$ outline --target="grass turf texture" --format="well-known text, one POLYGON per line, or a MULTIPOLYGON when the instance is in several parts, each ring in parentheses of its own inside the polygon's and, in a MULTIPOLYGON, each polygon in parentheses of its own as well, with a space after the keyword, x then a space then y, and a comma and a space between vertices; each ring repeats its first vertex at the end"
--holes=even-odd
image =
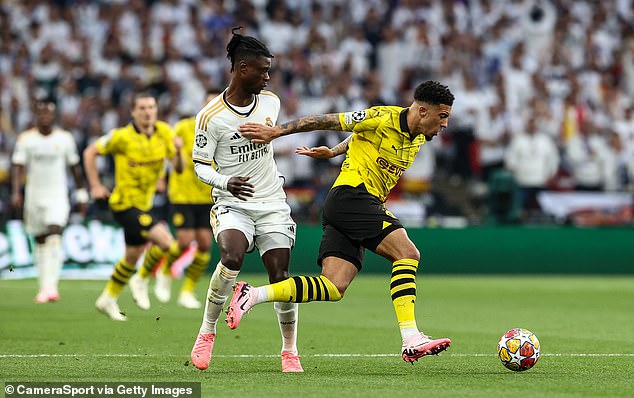
MULTIPOLYGON (((374 397, 418 395, 437 397, 483 397, 524 396, 573 397, 634 397, 634 320, 631 307, 634 302, 634 277, 451 277, 429 276, 419 273, 417 317, 419 328, 435 337, 451 337, 453 344, 449 351, 436 357, 424 357, 412 367, 400 359, 400 337, 388 291, 389 276, 361 275, 351 285, 343 302, 301 304, 298 342, 305 374, 282 374, 279 355, 281 341, 272 304, 262 304, 246 315, 239 329, 232 331, 220 322, 211 367, 202 373, 189 363, 189 354, 199 326, 203 310, 185 310, 172 303, 161 305, 153 298, 153 309, 144 312, 134 306, 127 287, 119 303, 130 319, 126 322, 112 322, 94 309, 94 301, 104 285, 104 281, 61 281, 61 302, 37 306, 32 300, 37 288, 34 280, 0 281, 0 381, 131 382, 186 381, 202 382, 202 396, 278 397, 285 394, 304 397, 374 397), (515 373, 503 367, 495 354, 497 341, 504 332, 512 327, 523 327, 535 332, 542 345, 542 357, 532 370, 515 373), (48 354, 38 358, 31 354, 48 354)), ((265 282, 261 275, 242 275, 242 279, 257 283, 265 282)), ((204 297, 206 279, 199 287, 199 297, 204 297)))

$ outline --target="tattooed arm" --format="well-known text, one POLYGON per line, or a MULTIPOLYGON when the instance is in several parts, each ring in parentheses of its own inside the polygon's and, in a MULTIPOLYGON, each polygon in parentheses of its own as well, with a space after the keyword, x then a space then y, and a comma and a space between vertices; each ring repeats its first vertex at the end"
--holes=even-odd
POLYGON ((350 134, 346 139, 341 142, 331 149, 333 153, 333 157, 338 156, 346 152, 348 148, 349 142, 351 141, 353 134, 350 134))
POLYGON ((341 126, 339 120, 339 114, 334 113, 332 114, 316 115, 304 117, 287 122, 280 125, 281 131, 281 136, 294 133, 318 130, 341 130, 341 126))
POLYGON ((278 126, 270 127, 265 125, 254 123, 248 123, 241 125, 238 129, 241 135, 252 140, 255 143, 267 143, 278 137, 290 134, 318 130, 342 130, 339 120, 339 114, 335 113, 331 114, 317 115, 308 116, 293 120, 282 124, 278 126))
POLYGON ((338 144, 333 148, 329 148, 326 146, 313 147, 311 148, 305 146, 303 147, 296 148, 295 153, 298 154, 308 156, 314 158, 332 158, 347 152, 348 144, 352 137, 352 133, 343 141, 338 144))

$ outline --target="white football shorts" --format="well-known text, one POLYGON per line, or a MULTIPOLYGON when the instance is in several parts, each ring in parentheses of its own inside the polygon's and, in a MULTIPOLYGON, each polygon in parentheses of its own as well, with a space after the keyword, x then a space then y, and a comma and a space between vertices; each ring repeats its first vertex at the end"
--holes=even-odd
POLYGON ((48 233, 48 226, 54 225, 55 226, 65 227, 69 221, 70 206, 68 198, 64 197, 46 197, 48 198, 30 199, 26 199, 24 207, 24 217, 25 231, 34 236, 42 235, 48 233))
POLYGON ((212 207, 210 214, 210 222, 215 238, 224 230, 235 229, 244 233, 249 245, 247 251, 249 252, 257 248, 261 256, 269 250, 279 248, 293 248, 296 234, 296 224, 291 217, 291 211, 286 201, 249 203, 224 202, 220 201, 212 207))

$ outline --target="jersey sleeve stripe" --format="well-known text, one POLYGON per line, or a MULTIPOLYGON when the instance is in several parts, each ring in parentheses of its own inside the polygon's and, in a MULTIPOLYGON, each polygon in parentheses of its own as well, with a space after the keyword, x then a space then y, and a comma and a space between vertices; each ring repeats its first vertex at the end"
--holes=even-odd
POLYGON ((206 165, 210 165, 214 162, 212 161, 203 159, 195 157, 192 157, 192 161, 195 163, 206 164, 206 165))
POLYGON ((205 129, 207 124, 210 119, 218 113, 224 108, 224 104, 221 102, 218 103, 213 105, 203 113, 199 120, 199 124, 195 127, 198 129, 205 129))
POLYGON ((205 110, 199 119, 199 125, 196 127, 200 129, 205 129, 208 119, 208 115, 216 110, 221 108, 221 104, 216 103, 209 108, 205 110))
POLYGON ((225 109, 226 109, 226 106, 222 105, 221 107, 213 111, 213 113, 208 113, 210 114, 205 115, 205 122, 204 126, 206 126, 212 118, 218 114, 225 109))

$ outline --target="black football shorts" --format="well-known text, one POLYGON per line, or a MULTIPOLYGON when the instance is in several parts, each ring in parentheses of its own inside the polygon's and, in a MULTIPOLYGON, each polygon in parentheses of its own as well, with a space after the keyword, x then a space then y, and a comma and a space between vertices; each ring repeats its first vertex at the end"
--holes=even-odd
POLYGON ((209 221, 210 219, 210 211, 213 204, 172 204, 171 209, 171 218, 172 224, 175 229, 195 229, 204 228, 211 229, 209 221))
POLYGON ((403 227, 401 223, 384 205, 377 197, 369 193, 363 184, 356 187, 342 185, 332 188, 327 195, 323 209, 323 220, 322 225, 323 233, 319 251, 318 263, 320 266, 323 259, 330 256, 341 258, 353 263, 360 271, 364 257, 364 249, 368 249, 374 252, 382 240, 390 233, 395 230, 403 227))
POLYGON ((148 212, 134 207, 121 211, 113 211, 113 218, 123 227, 124 233, 125 243, 132 246, 144 245, 147 241, 147 233, 158 221, 148 212))

